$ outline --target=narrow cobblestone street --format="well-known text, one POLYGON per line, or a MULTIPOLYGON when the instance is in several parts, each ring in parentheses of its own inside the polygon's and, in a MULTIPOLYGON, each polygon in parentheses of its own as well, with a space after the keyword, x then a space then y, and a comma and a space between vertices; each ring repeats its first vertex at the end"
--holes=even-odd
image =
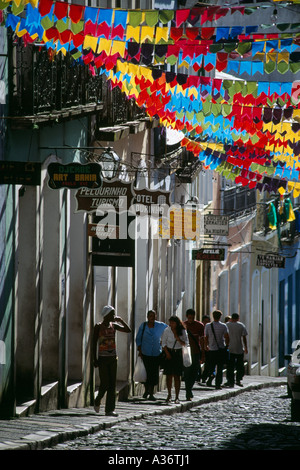
POLYGON ((139 421, 119 423, 111 428, 55 446, 54 450, 174 450, 179 451, 188 450, 192 451, 197 450, 300 450, 300 422, 292 422, 290 416, 290 401, 287 397, 286 386, 280 386, 254 391, 246 392, 231 398, 193 408, 186 412, 168 416, 149 416, 139 421))

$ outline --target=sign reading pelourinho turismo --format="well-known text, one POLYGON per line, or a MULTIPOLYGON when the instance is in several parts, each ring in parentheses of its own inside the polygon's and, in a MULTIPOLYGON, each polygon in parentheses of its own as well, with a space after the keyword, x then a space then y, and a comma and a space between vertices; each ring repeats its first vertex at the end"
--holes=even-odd
POLYGON ((77 203, 76 211, 82 211, 91 213, 110 210, 114 210, 118 213, 132 209, 135 213, 148 214, 154 214, 163 205, 170 206, 170 192, 166 191, 145 189, 135 189, 132 182, 126 182, 117 179, 111 180, 107 180, 103 179, 101 188, 79 188, 75 195, 77 203))
POLYGON ((101 188, 81 188, 76 191, 75 197, 77 204, 76 212, 82 211, 92 213, 101 210, 106 211, 104 210, 113 209, 117 212, 128 211, 134 196, 132 189, 132 183, 114 179, 116 180, 103 180, 101 188))

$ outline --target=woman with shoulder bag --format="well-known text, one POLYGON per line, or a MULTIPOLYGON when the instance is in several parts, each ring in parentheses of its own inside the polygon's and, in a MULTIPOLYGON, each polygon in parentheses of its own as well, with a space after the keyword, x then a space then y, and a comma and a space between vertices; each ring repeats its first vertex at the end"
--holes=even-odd
POLYGON ((167 402, 171 402, 171 394, 173 378, 174 376, 175 394, 175 403, 179 403, 179 395, 183 368, 182 347, 189 345, 188 336, 184 325, 177 316, 171 316, 169 320, 169 327, 166 328, 162 336, 162 347, 166 354, 166 358, 164 370, 166 377, 168 393, 167 402))

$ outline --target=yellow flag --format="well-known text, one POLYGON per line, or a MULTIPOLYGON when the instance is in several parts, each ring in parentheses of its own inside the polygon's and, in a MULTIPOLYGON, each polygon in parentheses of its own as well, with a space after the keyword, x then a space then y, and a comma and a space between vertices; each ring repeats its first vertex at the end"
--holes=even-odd
POLYGON ((157 44, 162 40, 164 40, 166 43, 168 40, 168 27, 157 27, 156 30, 155 39, 155 43, 157 44))
POLYGON ((13 2, 18 8, 22 2, 22 0, 13 0, 13 2))
POLYGON ((121 57, 124 57, 125 53, 125 49, 126 43, 123 41, 114 40, 112 43, 111 54, 112 55, 119 53, 121 57))
POLYGON ((138 43, 139 43, 140 37, 140 27, 134 27, 130 25, 127 26, 126 35, 126 40, 133 39, 138 43))
POLYGON ((278 62, 284 62, 289 63, 289 58, 290 54, 287 52, 282 52, 278 53, 278 62))
MULTIPOLYGON (((299 124, 300 122, 300 110, 298 109, 294 109, 293 112, 293 119, 297 121, 299 124)), ((300 132, 299 134, 299 131, 297 133, 299 137, 300 132)))
POLYGON ((97 37, 89 36, 91 35, 86 35, 84 39, 83 48, 86 49, 92 49, 94 53, 97 49, 98 39, 97 37))
POLYGON ((153 82, 153 79, 152 70, 146 67, 141 67, 141 72, 143 76, 152 82, 153 82))
POLYGON ((118 59, 116 66, 116 71, 118 72, 120 71, 123 75, 126 74, 127 74, 128 70, 128 63, 126 62, 122 62, 119 60, 118 59))
POLYGON ((138 66, 135 64, 128 63, 128 74, 132 75, 133 76, 137 75, 137 72, 138 66))
POLYGON ((97 53, 100 53, 104 51, 108 56, 110 53, 111 46, 112 42, 113 41, 102 38, 101 37, 99 43, 97 53))
POLYGON ((141 43, 145 42, 147 40, 145 39, 149 39, 152 42, 154 38, 155 27, 142 26, 141 29, 141 43))
POLYGON ((296 199, 300 194, 300 183, 295 183, 294 188, 293 195, 296 199))

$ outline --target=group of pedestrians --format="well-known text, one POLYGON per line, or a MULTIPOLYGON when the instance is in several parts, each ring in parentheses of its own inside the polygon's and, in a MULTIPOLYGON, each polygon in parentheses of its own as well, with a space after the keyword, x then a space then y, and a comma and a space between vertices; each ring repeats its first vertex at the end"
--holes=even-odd
MULTIPOLYGON (((201 322, 195 319, 197 313, 192 309, 187 309, 186 314, 186 321, 182 321, 176 316, 170 316, 168 325, 157 320, 157 316, 154 310, 147 311, 147 320, 140 325, 135 339, 138 353, 142 359, 146 370, 146 376, 144 398, 155 401, 154 391, 159 382, 160 368, 166 377, 166 382, 168 394, 166 402, 171 402, 173 382, 175 391, 175 403, 179 403, 179 395, 182 378, 185 382, 186 400, 193 400, 193 388, 196 382, 202 382, 211 387, 214 378, 216 389, 220 389, 222 385, 224 364, 227 368, 227 381, 224 386, 232 387, 236 384, 242 386, 242 379, 244 375, 244 353, 247 353, 247 331, 244 324, 240 322, 238 314, 232 314, 231 318, 225 323, 221 322, 222 313, 219 309, 212 312, 212 321, 208 315, 204 315, 201 322), (191 358, 191 364, 186 368, 183 363, 183 347, 189 347, 191 358), (200 365, 204 364, 203 371, 200 365), (236 370, 236 382, 234 380, 236 370)), ((131 329, 122 318, 116 316, 115 308, 109 305, 104 307, 101 313, 101 321, 94 326, 93 351, 94 366, 99 368, 100 385, 94 406, 95 411, 99 412, 101 400, 107 392, 105 408, 106 415, 116 415, 115 410, 116 383, 117 371, 117 356, 115 335, 116 331, 130 333, 131 329)))
POLYGON ((206 324, 205 331, 205 344, 206 358, 202 382, 209 386, 212 386, 212 382, 215 378, 215 385, 218 390, 222 387, 224 365, 226 368, 226 380, 225 387, 232 387, 235 385, 242 386, 242 381, 244 374, 244 354, 248 354, 247 339, 248 332, 244 324, 240 322, 240 318, 238 314, 234 313, 230 316, 225 317, 225 323, 221 323, 222 312, 216 309, 213 313, 213 321, 206 324))

